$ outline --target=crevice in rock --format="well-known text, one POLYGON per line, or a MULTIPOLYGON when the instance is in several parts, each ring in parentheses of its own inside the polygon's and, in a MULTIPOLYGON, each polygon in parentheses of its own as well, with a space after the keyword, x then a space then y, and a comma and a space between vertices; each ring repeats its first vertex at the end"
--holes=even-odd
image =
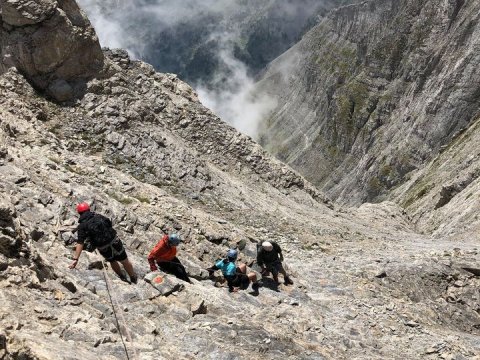
POLYGON ((454 10, 451 16, 451 17, 449 24, 448 29, 449 31, 455 21, 461 9, 465 3, 465 0, 456 0, 456 2, 454 10))
POLYGON ((5 334, 0 333, 0 360, 1 360, 5 359, 8 354, 7 345, 7 339, 5 334))
POLYGON ((480 277, 480 268, 463 267, 462 269, 473 274, 474 275, 480 277))

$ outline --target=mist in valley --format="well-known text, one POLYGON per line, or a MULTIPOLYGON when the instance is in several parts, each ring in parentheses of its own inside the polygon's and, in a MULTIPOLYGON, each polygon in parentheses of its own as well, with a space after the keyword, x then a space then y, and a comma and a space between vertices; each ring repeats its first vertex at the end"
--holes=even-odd
POLYGON ((152 64, 158 71, 178 74, 181 79, 189 83, 197 92, 202 103, 214 111, 218 116, 244 133, 256 138, 259 125, 276 105, 276 100, 265 94, 254 93, 254 84, 269 62, 295 43, 307 29, 314 25, 325 11, 334 4, 343 1, 309 0, 294 1, 282 0, 207 0, 203 1, 143 0, 132 1, 114 0, 107 1, 89 0, 79 0, 80 4, 87 13, 95 28, 102 46, 112 48, 122 48, 127 50, 132 58, 142 60, 152 64))

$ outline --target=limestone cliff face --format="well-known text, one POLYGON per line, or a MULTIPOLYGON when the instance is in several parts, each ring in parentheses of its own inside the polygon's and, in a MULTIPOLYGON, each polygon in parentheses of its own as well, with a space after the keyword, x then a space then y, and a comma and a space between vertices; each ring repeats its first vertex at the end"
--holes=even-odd
POLYGON ((450 144, 440 149, 440 153, 436 156, 421 169, 417 171, 403 184, 392 191, 391 197, 409 211, 417 225, 419 230, 432 233, 438 237, 444 235, 454 236, 459 233, 466 233, 477 224, 479 220, 480 204, 479 199, 480 181, 480 120, 477 118, 467 129, 457 134, 450 144))
MULTIPOLYGON (((102 360, 123 359, 329 359, 440 358, 474 359, 480 351, 478 296, 480 251, 474 234, 480 232, 480 222, 449 221, 454 234, 442 230, 446 217, 432 217, 432 225, 438 227, 435 238, 417 232, 408 214, 395 203, 367 204, 352 209, 335 207, 318 189, 289 167, 271 156, 250 138, 237 132, 202 106, 192 88, 172 74, 156 73, 151 65, 131 60, 124 50, 104 50, 102 66, 95 78, 86 78, 84 96, 66 104, 51 101, 49 88, 32 87, 32 80, 19 64, 2 70, 0 86, 0 358, 37 360, 66 359, 102 360), (88 200, 93 209, 110 217, 141 279, 135 286, 123 283, 108 269, 109 287, 106 283, 97 254, 83 253, 76 270, 69 270, 78 216, 74 204, 88 200), (258 242, 271 239, 282 245, 287 269, 294 281, 293 287, 275 283, 271 276, 265 276, 259 294, 245 290, 230 294, 218 277, 212 281, 206 269, 233 247, 239 251, 239 260, 261 277, 255 259, 258 242), (162 272, 150 273, 146 256, 162 234, 178 231, 184 240, 177 253, 192 280, 191 285, 162 272)), ((412 213, 430 212, 431 198, 444 213, 461 203, 475 204, 476 157, 459 166, 452 155, 462 158, 479 139, 471 126, 444 153, 450 160, 438 159, 448 167, 448 173, 459 171, 459 177, 444 187, 431 187, 433 179, 443 169, 434 162, 407 187, 398 189, 399 198, 413 195, 412 213), (422 180, 432 192, 423 194, 422 180)), ((61 23, 52 29, 48 21, 22 26, 21 30, 48 32, 51 37, 64 36, 61 23)), ((48 2, 38 0, 24 3, 29 18, 53 11, 48 2)), ((56 49, 48 40, 33 49, 46 55, 44 64, 58 64, 56 49)), ((84 47, 73 47, 69 57, 82 59, 84 47)), ((98 57, 93 56, 83 65, 96 68, 98 57)), ((16 13, 7 8, 2 1, 2 15, 16 13)), ((52 76, 69 80, 54 71, 52 76)))
POLYGON ((366 201, 378 201, 386 198, 392 189, 408 180, 414 172, 436 156, 443 146, 448 146, 458 133, 469 128, 479 116, 480 94, 478 90, 480 54, 479 2, 473 1, 410 1, 370 0, 357 5, 348 6, 332 12, 329 17, 306 35, 301 42, 272 63, 259 86, 280 99, 279 105, 264 124, 261 142, 279 158, 287 162, 341 203, 357 204, 366 201))
POLYGON ((65 101, 70 100, 79 95, 84 91, 86 80, 98 74, 103 66, 103 55, 95 33, 88 20, 73 0, 44 0, 40 1, 12 0, 1 0, 0 5, 1 10, 0 27, 0 74, 10 67, 15 67, 29 79, 35 87, 45 91, 57 101, 65 101))

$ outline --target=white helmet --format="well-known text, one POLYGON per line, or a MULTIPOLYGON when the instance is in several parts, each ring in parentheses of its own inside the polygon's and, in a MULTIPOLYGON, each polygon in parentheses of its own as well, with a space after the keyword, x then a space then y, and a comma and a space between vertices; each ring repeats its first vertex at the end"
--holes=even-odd
POLYGON ((273 246, 271 242, 266 241, 262 243, 262 248, 267 251, 271 251, 273 250, 273 246))

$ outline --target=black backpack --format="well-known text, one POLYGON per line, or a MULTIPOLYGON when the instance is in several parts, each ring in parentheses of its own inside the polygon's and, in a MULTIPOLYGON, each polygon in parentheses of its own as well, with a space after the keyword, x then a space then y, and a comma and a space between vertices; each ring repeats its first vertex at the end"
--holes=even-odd
POLYGON ((89 240, 91 239, 87 239, 84 243, 83 251, 84 250, 88 252, 94 252, 96 249, 95 245, 89 240))
POLYGON ((116 237, 116 231, 112 228, 111 221, 107 218, 103 216, 98 214, 94 214, 94 216, 86 222, 86 230, 88 238, 84 245, 85 250, 90 252, 94 251, 96 247, 104 246, 112 242, 116 237))

